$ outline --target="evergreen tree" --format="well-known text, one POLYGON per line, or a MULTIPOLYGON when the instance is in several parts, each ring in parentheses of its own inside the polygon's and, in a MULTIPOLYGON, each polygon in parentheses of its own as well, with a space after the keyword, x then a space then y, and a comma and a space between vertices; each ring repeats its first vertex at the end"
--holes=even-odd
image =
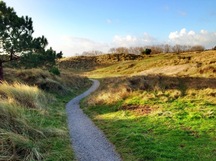
POLYGON ((27 16, 23 16, 19 17, 16 13, 13 8, 7 7, 5 2, 1 1, 0 2, 0 57, 0 81, 3 80, 3 63, 15 60, 20 59, 22 63, 27 65, 27 67, 35 67, 42 64, 48 65, 47 64, 51 65, 55 64, 55 59, 58 57, 62 57, 62 51, 56 55, 56 52, 51 48, 45 51, 45 47, 49 44, 47 40, 44 36, 35 38, 34 39, 32 35, 34 31, 33 28, 33 23, 32 19, 27 16))

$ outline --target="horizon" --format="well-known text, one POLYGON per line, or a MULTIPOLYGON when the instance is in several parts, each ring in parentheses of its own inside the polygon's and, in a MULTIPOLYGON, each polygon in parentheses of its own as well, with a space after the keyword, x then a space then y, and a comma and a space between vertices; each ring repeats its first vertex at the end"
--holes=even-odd
POLYGON ((108 52, 109 49, 119 47, 130 47, 154 45, 167 44, 173 45, 177 44, 182 45, 201 45, 208 49, 213 48, 216 44, 216 13, 213 7, 216 5, 216 1, 196 0, 186 1, 188 0, 183 0, 180 2, 176 0, 171 2, 168 0, 158 1, 140 0, 134 1, 130 0, 126 2, 122 0, 114 1, 85 0, 75 1, 70 1, 64 0, 60 1, 54 0, 50 1, 46 0, 21 0, 17 1, 11 0, 4 0, 7 6, 13 7, 18 16, 28 16, 32 18, 33 22, 33 26, 35 31, 33 35, 36 37, 44 35, 48 40, 50 48, 51 47, 58 52, 61 50, 66 57, 94 50, 98 50, 104 52, 108 52))

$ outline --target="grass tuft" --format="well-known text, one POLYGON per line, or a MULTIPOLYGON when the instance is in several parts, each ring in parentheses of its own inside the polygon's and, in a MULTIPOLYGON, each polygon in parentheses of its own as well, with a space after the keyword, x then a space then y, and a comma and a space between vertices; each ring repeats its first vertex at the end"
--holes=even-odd
POLYGON ((29 86, 25 84, 22 84, 17 82, 10 85, 6 82, 2 82, 0 85, 0 94, 2 95, 8 99, 13 99, 17 101, 18 103, 23 105, 28 108, 38 108, 38 109, 42 108, 44 102, 46 105, 47 99, 44 93, 35 86, 36 87, 29 86))

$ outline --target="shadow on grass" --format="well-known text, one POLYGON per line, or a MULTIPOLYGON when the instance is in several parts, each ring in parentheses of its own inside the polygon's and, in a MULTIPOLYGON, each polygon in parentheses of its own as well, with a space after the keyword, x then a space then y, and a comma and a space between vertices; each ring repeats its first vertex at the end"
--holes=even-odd
MULTIPOLYGON (((100 90, 104 90, 104 92, 109 91, 109 89, 126 88, 127 93, 128 92, 139 91, 147 91, 149 92, 162 90, 160 91, 172 90, 176 90, 174 89, 181 91, 181 95, 184 96, 187 90, 193 90, 216 89, 216 78, 212 78, 192 77, 174 77, 162 75, 149 75, 145 76, 141 76, 125 77, 126 76, 118 77, 109 77, 101 79, 99 79, 102 83, 101 82, 100 90)), ((215 97, 216 93, 212 92, 208 94, 215 97)))
MULTIPOLYGON (((204 160, 216 160, 216 154, 215 121, 215 104, 204 104, 206 112, 213 112, 212 117, 205 117, 199 116, 200 112, 197 108, 195 103, 193 104, 188 103, 181 99, 185 95, 187 90, 200 90, 211 89, 212 91, 203 94, 208 94, 213 98, 216 94, 216 78, 184 77, 174 77, 159 75, 150 75, 146 76, 122 77, 105 78, 100 80, 101 82, 101 86, 97 94, 99 98, 102 93, 110 92, 111 96, 123 88, 127 88, 125 91, 129 93, 135 91, 146 91, 151 93, 156 91, 177 90, 181 91, 180 99, 172 100, 172 102, 164 103, 163 112, 162 114, 136 115, 129 110, 123 110, 120 108, 122 104, 121 99, 112 104, 107 103, 97 104, 85 109, 85 111, 104 132, 111 142, 116 146, 117 150, 121 155, 124 160, 204 160), (173 114, 171 115, 166 115, 167 111, 173 114)), ((205 100, 207 98, 201 98, 205 100)))

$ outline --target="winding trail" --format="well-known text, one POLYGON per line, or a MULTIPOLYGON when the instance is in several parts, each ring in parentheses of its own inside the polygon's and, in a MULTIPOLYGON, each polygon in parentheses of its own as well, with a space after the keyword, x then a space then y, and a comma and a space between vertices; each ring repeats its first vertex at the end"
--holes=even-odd
POLYGON ((73 149, 74 149, 77 160, 82 161, 121 161, 120 156, 115 152, 115 148, 114 147, 106 138, 102 131, 98 129, 95 125, 83 112, 80 108, 79 101, 93 92, 99 87, 100 83, 96 80, 92 80, 93 84, 87 91, 71 100, 66 106, 66 110, 68 119, 68 126, 72 143, 73 149))

